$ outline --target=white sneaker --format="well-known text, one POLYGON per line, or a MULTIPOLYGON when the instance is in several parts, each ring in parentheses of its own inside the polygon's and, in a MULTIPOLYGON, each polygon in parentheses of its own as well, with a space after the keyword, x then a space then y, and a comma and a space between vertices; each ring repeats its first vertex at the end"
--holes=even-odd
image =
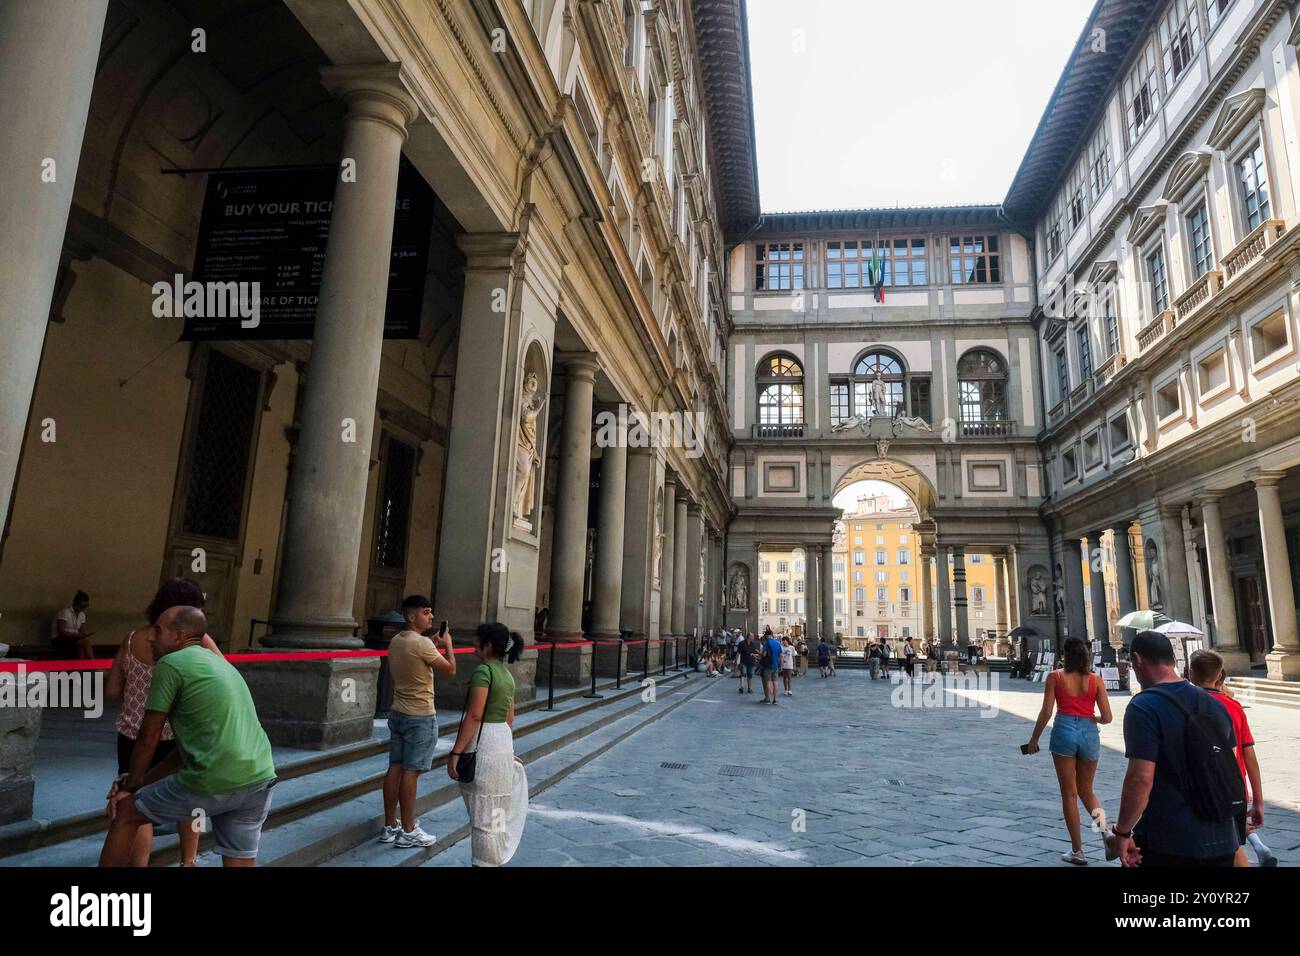
POLYGON ((417 824, 412 832, 402 831, 396 838, 395 845, 400 848, 419 847, 426 847, 434 845, 437 840, 436 836, 427 833, 417 824))
POLYGON ((400 825, 389 826, 385 825, 381 834, 378 839, 378 843, 393 843, 402 831, 400 825))
POLYGON ((1061 859, 1065 862, 1077 865, 1088 865, 1088 860, 1083 851, 1072 851, 1062 854, 1061 859))

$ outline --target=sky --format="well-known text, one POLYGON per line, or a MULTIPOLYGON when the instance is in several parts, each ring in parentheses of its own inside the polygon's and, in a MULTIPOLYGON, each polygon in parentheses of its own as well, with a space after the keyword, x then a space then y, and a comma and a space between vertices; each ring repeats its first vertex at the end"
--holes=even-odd
POLYGON ((887 495, 899 507, 908 506, 915 507, 907 493, 896 486, 886 482, 874 480, 865 480, 852 483, 836 494, 832 500, 833 506, 843 511, 856 507, 858 497, 876 495, 887 495))
POLYGON ((761 205, 763 212, 884 206, 999 203, 1004 197, 1045 106, 1095 0, 747 0, 761 205))

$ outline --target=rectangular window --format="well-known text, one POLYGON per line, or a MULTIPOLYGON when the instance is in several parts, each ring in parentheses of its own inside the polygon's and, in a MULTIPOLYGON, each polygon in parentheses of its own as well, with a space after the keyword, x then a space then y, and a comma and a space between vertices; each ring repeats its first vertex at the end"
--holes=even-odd
POLYGON ((927 423, 932 422, 931 392, 931 380, 929 376, 912 376, 909 383, 911 413, 912 417, 919 417, 927 423))
POLYGON ((1077 463, 1075 450, 1064 451, 1062 458, 1062 474, 1063 482, 1069 482, 1075 480, 1077 476, 1077 463))
POLYGON ((1206 203, 1202 202, 1187 217, 1187 222, 1192 264, 1194 277, 1198 278, 1214 267, 1214 254, 1209 225, 1206 203))
POLYGON ((263 381, 260 373, 216 350, 208 350, 197 417, 192 433, 180 529, 183 533, 232 541, 240 540, 249 462, 256 437, 255 428, 263 381))
POLYGON ((1160 20, 1158 33, 1162 56, 1166 90, 1172 89, 1177 80, 1186 72, 1200 46, 1200 29, 1195 0, 1175 0, 1160 20))
POLYGON ((781 242, 777 243, 760 243, 756 245, 755 289, 767 291, 780 290, 802 290, 804 286, 804 242, 781 242))
POLYGON ((1181 390, 1177 378, 1173 378, 1156 390, 1156 410, 1158 419, 1165 419, 1178 414, 1181 410, 1181 390))
POLYGON ((777 599, 777 613, 783 615, 789 613, 789 600, 785 598, 777 599))
POLYGON ((1089 329, 1086 324, 1079 327, 1076 331, 1076 338, 1078 349, 1081 376, 1081 380, 1087 380, 1093 376, 1093 366, 1091 354, 1089 329))
POLYGON ((1237 164, 1238 175, 1241 189, 1246 232, 1252 231, 1269 218, 1270 206, 1262 142, 1257 142, 1250 151, 1237 164))
POLYGON ((1107 357, 1117 354, 1119 350, 1119 335, 1118 322, 1116 314, 1113 289, 1107 291, 1103 306, 1103 324, 1105 331, 1105 336, 1107 352, 1107 357))
POLYGON ((401 570, 406 567, 407 539, 410 519, 415 456, 415 449, 385 434, 381 439, 381 477, 382 487, 377 506, 375 533, 375 567, 401 570))
POLYGON ((865 588, 857 587, 854 590, 854 598, 855 602, 860 603, 865 602, 865 588))
POLYGON ((988 284, 1001 282, 1000 271, 999 237, 995 235, 982 236, 950 237, 950 276, 953 284, 988 284))
POLYGON ((1091 199, 1095 202, 1112 178, 1112 170, 1110 150, 1109 131, 1104 119, 1094 134, 1089 144, 1086 155, 1086 161, 1088 165, 1088 182, 1091 199))
POLYGON ((777 573, 783 574, 788 573, 789 569, 789 564, 785 561, 777 561, 777 573))
POLYGON ((883 550, 877 550, 875 553, 875 561, 876 565, 881 566, 885 565, 887 562, 887 553, 883 550))
POLYGON ((870 288, 873 284, 875 267, 880 266, 885 286, 908 286, 925 285, 928 281, 928 263, 925 238, 907 238, 872 240, 828 240, 826 250, 827 287, 832 289, 847 288, 870 288))
POLYGON ((805 587, 805 582, 803 579, 795 580, 795 593, 800 594, 804 593, 805 587))
POLYGON ((888 600, 887 595, 887 588, 883 587, 878 587, 876 590, 876 600, 879 602, 885 602, 888 600))
POLYGON ((1151 287, 1152 305, 1153 315, 1159 314, 1168 308, 1169 302, 1165 261, 1162 247, 1158 246, 1146 259, 1148 281, 1151 287))
POLYGON ((854 565, 861 566, 865 564, 865 556, 863 551, 854 551, 854 565))
POLYGON ((900 549, 898 552, 898 565, 906 565, 910 564, 910 551, 906 549, 900 549))
POLYGON ((1068 218, 1070 231, 1073 231, 1083 220, 1086 213, 1088 192, 1087 185, 1088 173, 1085 156, 1074 168, 1066 188, 1068 218))
POLYGON ((1057 383, 1058 385, 1058 398, 1063 401, 1070 392, 1068 361, 1064 349, 1056 352, 1057 383))
POLYGON ((1223 15, 1235 0, 1207 0, 1207 11, 1208 23, 1210 30, 1213 30, 1221 20, 1223 15))
POLYGON ((831 426, 835 427, 851 417, 850 395, 849 384, 845 382, 833 382, 830 387, 831 426))
POLYGON ((1109 446, 1114 451, 1127 447, 1130 441, 1126 416, 1121 415, 1109 421, 1109 446))
POLYGON ((1125 111, 1127 138, 1127 145, 1131 148, 1150 123, 1160 103, 1160 93, 1154 43, 1148 43, 1129 72, 1123 83, 1122 96, 1125 111))
POLYGON ((876 573, 875 578, 877 582, 884 583, 888 582, 888 571, 881 571, 876 573))
POLYGON ((778 594, 787 593, 789 592, 789 581, 784 579, 779 579, 776 583, 776 590, 778 594))

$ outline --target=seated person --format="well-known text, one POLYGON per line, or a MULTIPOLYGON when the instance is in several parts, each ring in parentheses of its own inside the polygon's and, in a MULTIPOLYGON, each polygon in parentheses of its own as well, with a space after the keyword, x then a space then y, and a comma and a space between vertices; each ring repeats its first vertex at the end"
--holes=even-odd
POLYGON ((89 606, 89 596, 83 591, 77 590, 71 605, 58 612, 54 619, 52 630, 52 644, 63 658, 90 659, 94 657, 93 647, 89 639, 96 633, 85 629, 86 610, 89 606))

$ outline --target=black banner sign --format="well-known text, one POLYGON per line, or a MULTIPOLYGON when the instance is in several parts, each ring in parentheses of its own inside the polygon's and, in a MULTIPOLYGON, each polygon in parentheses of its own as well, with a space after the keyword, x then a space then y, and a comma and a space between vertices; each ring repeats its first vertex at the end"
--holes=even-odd
MULTIPOLYGON (((185 340, 311 339, 315 319, 339 167, 328 166, 214 173, 208 179, 192 278, 183 285, 178 280, 164 303, 155 302, 155 314, 185 315, 185 340), (244 299, 236 299, 235 287, 208 284, 259 283, 256 316, 251 316, 249 286, 238 287, 244 299)), ((385 339, 418 337, 435 200, 434 193, 415 169, 403 161, 399 175, 385 319, 385 339)))

